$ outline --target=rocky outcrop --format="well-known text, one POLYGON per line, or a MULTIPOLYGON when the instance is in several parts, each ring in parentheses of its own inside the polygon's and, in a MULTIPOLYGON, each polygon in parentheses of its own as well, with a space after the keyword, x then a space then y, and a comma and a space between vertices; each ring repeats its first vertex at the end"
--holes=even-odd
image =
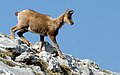
POLYGON ((106 70, 103 70, 93 61, 86 59, 83 60, 76 58, 73 56, 69 54, 64 54, 66 58, 67 59, 61 59, 58 55, 57 57, 56 49, 51 45, 47 42, 44 42, 44 45, 42 49, 42 52, 39 53, 39 42, 36 43, 29 47, 25 44, 18 38, 17 38, 13 40, 11 38, 9 35, 1 34, 0 35, 0 75, 120 75, 120 73, 117 73, 106 70))

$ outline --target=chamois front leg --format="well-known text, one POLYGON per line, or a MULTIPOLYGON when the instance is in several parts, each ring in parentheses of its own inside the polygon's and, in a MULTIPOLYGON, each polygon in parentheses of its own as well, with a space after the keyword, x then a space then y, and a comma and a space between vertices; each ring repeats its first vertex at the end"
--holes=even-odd
POLYGON ((39 50, 41 53, 42 49, 44 40, 44 36, 42 35, 40 35, 40 45, 39 50))
POLYGON ((56 37, 54 36, 49 36, 55 47, 60 57, 63 59, 65 58, 60 50, 56 40, 56 37))
POLYGON ((23 35, 23 33, 25 33, 29 31, 24 29, 23 29, 19 29, 21 30, 17 33, 20 38, 21 38, 23 42, 27 44, 29 47, 31 45, 29 41, 27 41, 23 35))

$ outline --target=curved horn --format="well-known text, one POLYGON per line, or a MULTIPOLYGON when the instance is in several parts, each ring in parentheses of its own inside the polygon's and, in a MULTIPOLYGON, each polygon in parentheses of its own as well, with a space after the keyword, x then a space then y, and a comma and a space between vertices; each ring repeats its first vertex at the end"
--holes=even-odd
POLYGON ((66 11, 69 11, 68 7, 67 9, 66 7, 66 11))

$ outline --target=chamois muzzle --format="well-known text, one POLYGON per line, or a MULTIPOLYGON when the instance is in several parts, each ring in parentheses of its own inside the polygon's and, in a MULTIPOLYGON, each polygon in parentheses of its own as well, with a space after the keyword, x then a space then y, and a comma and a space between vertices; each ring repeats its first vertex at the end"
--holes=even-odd
POLYGON ((70 24, 73 25, 75 23, 73 22, 70 24))

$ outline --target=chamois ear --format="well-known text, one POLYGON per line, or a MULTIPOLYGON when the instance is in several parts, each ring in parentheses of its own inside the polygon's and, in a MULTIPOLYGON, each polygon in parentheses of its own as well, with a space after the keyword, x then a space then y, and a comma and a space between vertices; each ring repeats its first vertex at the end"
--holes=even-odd
POLYGON ((65 13, 68 13, 69 11, 69 9, 67 8, 65 13))
POLYGON ((66 11, 69 11, 69 8, 66 8, 66 11))
POLYGON ((75 12, 72 10, 70 10, 69 13, 71 15, 75 12))

